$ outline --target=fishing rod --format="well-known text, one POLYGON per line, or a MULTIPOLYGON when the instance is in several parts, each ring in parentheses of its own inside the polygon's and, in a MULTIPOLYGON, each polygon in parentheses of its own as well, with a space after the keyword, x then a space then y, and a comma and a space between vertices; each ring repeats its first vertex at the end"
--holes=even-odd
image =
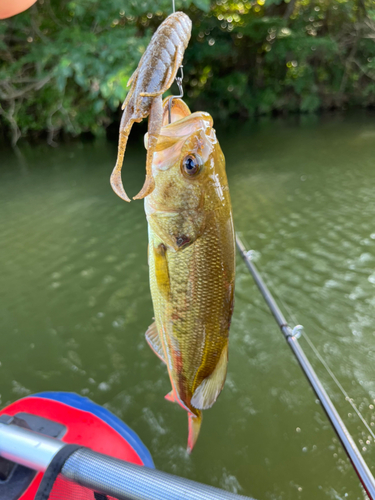
POLYGON ((375 480, 353 439, 311 365, 297 339, 301 333, 301 329, 297 327, 293 329, 289 326, 284 316, 261 276, 240 238, 236 233, 236 242, 240 253, 252 276, 283 334, 322 405, 347 454, 363 486, 371 500, 375 500, 375 480))

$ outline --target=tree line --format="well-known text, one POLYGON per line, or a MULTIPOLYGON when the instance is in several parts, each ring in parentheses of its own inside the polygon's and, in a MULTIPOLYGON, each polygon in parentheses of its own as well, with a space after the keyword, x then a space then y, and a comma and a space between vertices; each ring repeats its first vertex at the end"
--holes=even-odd
MULTIPOLYGON (((184 59, 184 85, 186 100, 193 110, 209 110, 215 119, 247 119, 256 115, 299 112, 308 113, 352 106, 375 107, 375 0, 176 0, 176 8, 185 11, 193 21, 192 37, 184 59)), ((52 146, 60 134, 77 135, 86 132, 96 135, 104 134, 108 126, 119 121, 121 104, 126 96, 126 84, 155 30, 172 9, 171 0, 40 0, 28 11, 0 22, 0 134, 15 145, 21 137, 45 137, 52 146)))

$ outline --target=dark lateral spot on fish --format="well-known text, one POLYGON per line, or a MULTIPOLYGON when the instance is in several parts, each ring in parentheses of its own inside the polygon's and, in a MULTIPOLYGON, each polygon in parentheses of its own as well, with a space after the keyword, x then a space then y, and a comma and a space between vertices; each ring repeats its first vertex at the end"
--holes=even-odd
POLYGON ((157 250, 159 254, 160 255, 164 256, 166 252, 166 248, 164 244, 162 242, 157 248, 157 250))
POLYGON ((185 235, 181 235, 176 238, 176 243, 179 248, 183 247, 185 245, 190 242, 190 238, 189 237, 185 235))

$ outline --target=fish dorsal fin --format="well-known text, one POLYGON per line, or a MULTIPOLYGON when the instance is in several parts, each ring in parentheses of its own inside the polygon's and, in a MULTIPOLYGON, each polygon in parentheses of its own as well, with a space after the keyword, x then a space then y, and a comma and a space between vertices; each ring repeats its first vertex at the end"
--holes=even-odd
POLYGON ((146 340, 151 348, 158 357, 165 363, 166 363, 163 349, 159 334, 156 326, 156 322, 153 322, 148 328, 145 334, 146 340))
POLYGON ((191 400, 191 404, 196 408, 202 410, 208 409, 214 404, 223 387, 225 380, 227 371, 228 351, 227 345, 225 346, 222 351, 220 358, 214 370, 211 375, 204 379, 195 391, 191 400))

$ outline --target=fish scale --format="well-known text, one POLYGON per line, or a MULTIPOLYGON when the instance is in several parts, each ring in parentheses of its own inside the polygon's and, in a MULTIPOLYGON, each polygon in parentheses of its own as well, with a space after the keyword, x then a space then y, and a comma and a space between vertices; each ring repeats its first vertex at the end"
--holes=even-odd
MULTIPOLYGON (((150 286, 154 309, 155 322, 146 333, 146 339, 157 355, 166 363, 173 390, 166 398, 176 402, 188 411, 189 419, 188 451, 192 450, 198 436, 202 417, 201 410, 211 407, 221 391, 225 381, 228 356, 228 335, 233 306, 235 259, 232 214, 225 168, 225 160, 212 127, 212 118, 206 113, 191 113, 182 100, 174 99, 172 106, 172 122, 161 129, 156 151, 154 155, 152 172, 155 182, 155 190, 145 198, 145 209, 149 226, 149 260, 150 286), (189 178, 189 171, 183 168, 186 157, 200 166, 195 176, 189 178), (181 119, 173 119, 173 111, 177 106, 180 118, 182 109, 185 114, 181 119)), ((168 97, 163 103, 164 115, 168 106, 168 97)))

